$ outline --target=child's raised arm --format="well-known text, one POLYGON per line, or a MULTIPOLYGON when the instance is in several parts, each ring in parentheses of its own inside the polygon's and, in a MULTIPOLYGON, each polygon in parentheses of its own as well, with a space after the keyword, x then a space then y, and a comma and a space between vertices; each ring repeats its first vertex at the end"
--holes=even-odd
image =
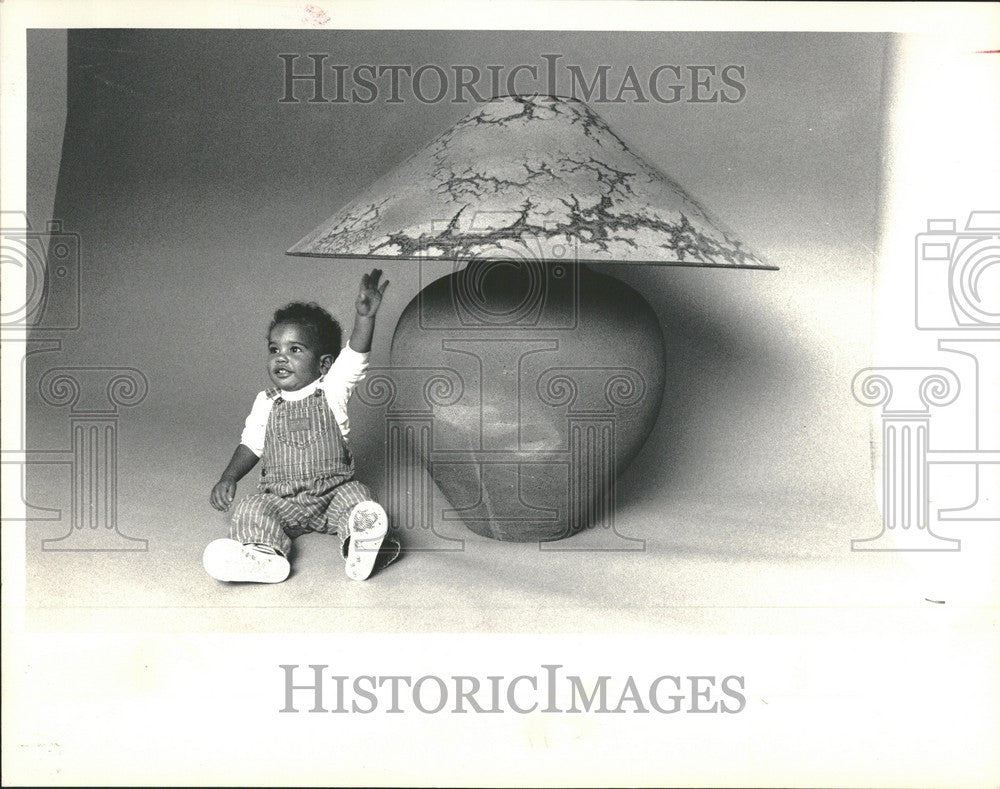
POLYGON ((351 349, 359 353, 366 353, 370 352, 374 328, 375 316, 381 304, 382 298, 389 284, 387 279, 379 286, 379 280, 382 274, 381 269, 373 269, 371 273, 363 275, 355 304, 356 308, 356 315, 349 343, 351 349))
POLYGON ((239 444, 220 479, 213 488, 210 495, 210 501, 213 507, 220 511, 227 511, 235 497, 238 480, 247 474, 257 463, 259 459, 257 455, 245 445, 239 444))

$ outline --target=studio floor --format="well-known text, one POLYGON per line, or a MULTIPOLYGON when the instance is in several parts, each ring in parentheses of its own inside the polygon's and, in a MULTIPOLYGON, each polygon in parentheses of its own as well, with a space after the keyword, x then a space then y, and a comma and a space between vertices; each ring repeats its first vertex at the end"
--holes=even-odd
MULTIPOLYGON (((858 514, 853 507, 810 502, 806 496, 715 496, 675 490, 667 501, 641 485, 643 456, 621 477, 615 530, 597 527, 556 543, 502 543, 473 534, 461 524, 437 519, 434 529, 400 533, 406 551, 400 560, 362 584, 345 578, 335 538, 314 534, 297 539, 289 580, 277 585, 223 584, 204 574, 200 555, 207 541, 226 534, 226 516, 211 509, 206 496, 218 464, 184 451, 185 434, 174 435, 175 452, 130 451, 119 471, 118 526, 123 535, 147 541, 146 550, 114 551, 57 550, 70 541, 44 543, 68 534, 71 487, 66 467, 34 467, 29 476, 29 500, 62 510, 61 520, 28 524, 26 544, 26 621, 29 629, 65 631, 309 632, 565 632, 792 633, 822 630, 879 632, 887 628, 921 631, 945 618, 991 616, 995 577, 962 569, 975 559, 975 548, 951 555, 851 552, 851 538, 872 536, 879 530, 874 510, 858 514), (937 566, 966 579, 961 594, 941 587, 937 566), (156 457, 156 462, 135 462, 135 458, 156 457)), ((250 477, 240 485, 240 496, 254 488, 250 477)))

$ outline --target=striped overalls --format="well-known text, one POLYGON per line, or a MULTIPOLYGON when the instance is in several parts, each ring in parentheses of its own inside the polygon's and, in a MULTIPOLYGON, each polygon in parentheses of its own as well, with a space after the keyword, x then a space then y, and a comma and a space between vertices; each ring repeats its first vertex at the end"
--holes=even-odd
POLYGON ((365 485, 353 479, 354 469, 352 457, 321 387, 314 394, 299 401, 285 401, 277 388, 265 393, 274 402, 266 426, 259 491, 242 499, 233 511, 229 537, 240 542, 267 545, 289 555, 293 538, 308 532, 336 533, 340 536, 342 554, 346 552, 348 518, 353 507, 361 502, 374 500, 371 490, 365 485))

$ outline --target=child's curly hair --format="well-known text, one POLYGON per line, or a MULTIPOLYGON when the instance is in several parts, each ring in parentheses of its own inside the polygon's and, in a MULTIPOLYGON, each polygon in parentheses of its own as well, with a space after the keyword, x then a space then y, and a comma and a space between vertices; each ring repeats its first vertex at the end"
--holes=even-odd
POLYGON ((331 316, 329 312, 314 302, 292 302, 276 311, 268 329, 268 337, 277 324, 289 323, 305 327, 312 335, 317 346, 317 351, 320 355, 331 354, 336 357, 341 350, 342 332, 340 324, 331 316))

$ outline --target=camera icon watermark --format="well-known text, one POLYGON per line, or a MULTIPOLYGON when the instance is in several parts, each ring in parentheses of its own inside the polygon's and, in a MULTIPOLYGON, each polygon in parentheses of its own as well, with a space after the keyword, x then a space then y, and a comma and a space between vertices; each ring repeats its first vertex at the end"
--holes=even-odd
POLYGON ((419 327, 429 330, 459 327, 482 331, 501 329, 532 332, 540 328, 570 331, 578 326, 580 289, 576 240, 561 233, 551 222, 537 230, 524 226, 524 213, 501 211, 477 211, 430 223, 419 243, 419 327), (446 284, 447 288, 427 289, 435 281, 446 284), (448 260, 437 260, 444 253, 448 260))
POLYGON ((957 231, 955 219, 933 219, 928 221, 927 231, 916 236, 915 306, 916 327, 921 330, 1000 330, 1000 211, 972 211, 963 230, 957 231))
POLYGON ((855 377, 851 389, 859 404, 881 407, 882 447, 880 491, 883 530, 872 537, 852 540, 852 551, 959 551, 961 540, 937 535, 932 527, 947 522, 1000 522, 1000 509, 995 492, 1000 489, 1000 419, 994 387, 1000 380, 1000 228, 1000 211, 972 211, 962 231, 956 230, 955 220, 928 220, 927 231, 915 235, 915 328, 939 333, 937 352, 963 356, 959 370, 941 366, 888 366, 861 370, 855 377), (933 468, 947 465, 972 472, 971 501, 932 509, 933 468), (932 421, 942 419, 931 412, 955 404, 963 390, 969 392, 961 406, 950 409, 948 430, 931 430, 932 421), (942 435, 965 444, 959 448, 939 448, 931 438, 942 435))
POLYGON ((81 245, 79 234, 64 230, 60 220, 52 220, 46 223, 44 231, 31 228, 25 212, 0 211, 0 264, 22 269, 25 279, 25 295, 23 299, 5 294, 5 304, 0 316, 0 326, 5 336, 20 332, 49 330, 58 331, 73 331, 80 327, 81 286, 80 281, 81 245))

